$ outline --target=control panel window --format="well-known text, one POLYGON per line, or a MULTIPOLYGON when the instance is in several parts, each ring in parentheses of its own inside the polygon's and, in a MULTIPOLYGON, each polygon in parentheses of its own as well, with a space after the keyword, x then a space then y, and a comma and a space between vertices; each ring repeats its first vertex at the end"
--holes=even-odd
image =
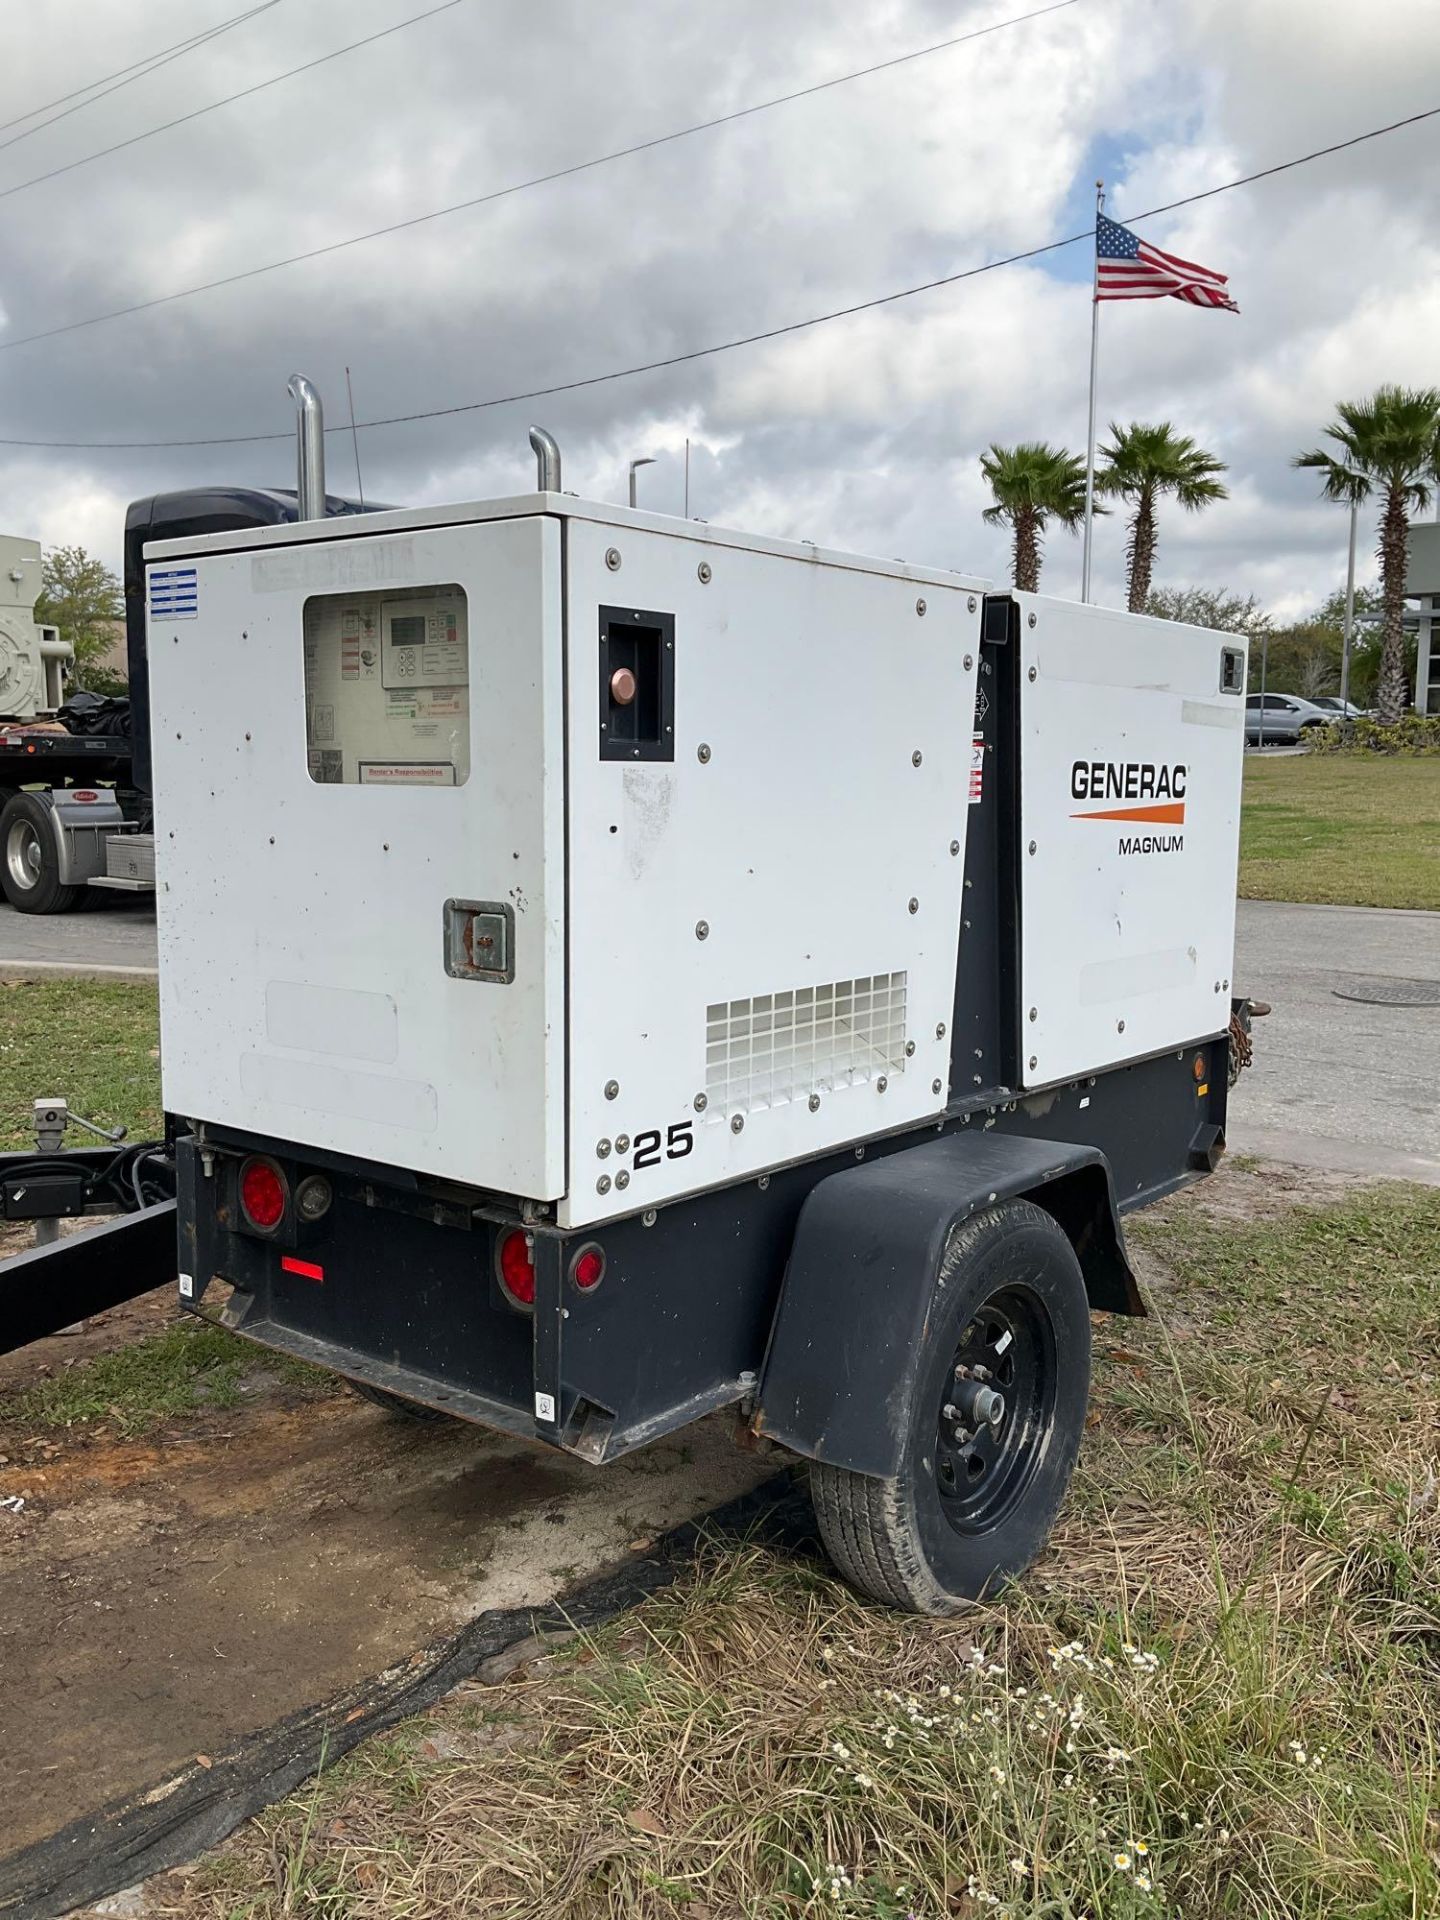
POLYGON ((463 589, 454 583, 398 590, 318 595, 306 601, 303 618, 307 764, 311 779, 322 784, 357 784, 396 787, 451 787, 463 784, 469 775, 469 656, 467 599, 463 589))

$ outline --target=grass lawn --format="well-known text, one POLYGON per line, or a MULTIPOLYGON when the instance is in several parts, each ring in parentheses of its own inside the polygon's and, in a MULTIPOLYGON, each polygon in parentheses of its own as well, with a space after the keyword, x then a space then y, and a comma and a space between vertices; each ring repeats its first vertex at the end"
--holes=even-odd
MULTIPOLYGON (((125 1124, 134 1140, 157 1137, 161 1129, 156 991, 152 985, 59 980, 40 983, 0 982, 0 1149, 34 1146, 30 1109, 35 1098, 65 1097, 74 1111, 105 1126, 125 1124)), ((96 1143, 81 1130, 74 1130, 67 1141, 72 1147, 96 1143)))
POLYGON ((1440 759, 1355 754, 1246 759, 1239 891, 1242 898, 1440 910, 1440 759))
POLYGON ((1076 1482, 1051 1551, 1018 1590, 953 1621, 916 1620, 862 1605, 818 1563, 751 1546, 720 1546, 686 1583, 492 1687, 469 1683, 425 1717, 365 1745, 198 1865, 152 1888, 153 1911, 199 1920, 296 1914, 374 1920, 483 1914, 495 1920, 769 1920, 818 1914, 877 1920, 1128 1920, 1181 1914, 1211 1920, 1417 1920, 1440 1913, 1440 1214, 1433 1193, 1391 1187, 1299 1206, 1275 1171, 1232 1170, 1135 1224, 1158 1313, 1146 1322, 1101 1323, 1092 1416, 1076 1482))

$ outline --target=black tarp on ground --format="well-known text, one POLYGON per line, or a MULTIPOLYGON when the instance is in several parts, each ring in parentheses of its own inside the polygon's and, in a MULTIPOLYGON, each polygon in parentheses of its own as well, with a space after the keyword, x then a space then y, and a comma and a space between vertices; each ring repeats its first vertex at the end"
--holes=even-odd
POLYGON ((366 1738, 426 1709, 499 1653, 523 1640, 599 1626, 675 1580, 693 1560, 703 1541, 751 1536, 793 1550, 815 1537, 813 1514, 803 1492, 787 1471, 734 1501, 662 1536, 652 1553, 598 1577, 547 1607, 486 1610, 443 1644, 323 1703, 250 1735, 203 1768, 197 1765, 73 1820, 49 1837, 0 1860, 0 1915, 6 1920, 52 1920, 203 1854, 248 1819, 366 1738))

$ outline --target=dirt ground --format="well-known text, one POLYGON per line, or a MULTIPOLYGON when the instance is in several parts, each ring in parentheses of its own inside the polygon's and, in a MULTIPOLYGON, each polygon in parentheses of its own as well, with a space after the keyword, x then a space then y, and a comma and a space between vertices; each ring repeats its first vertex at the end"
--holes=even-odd
POLYGON ((774 1469, 731 1444, 731 1420, 718 1418, 599 1472, 547 1450, 459 1424, 413 1426, 347 1394, 287 1382, 259 1367, 244 1379, 241 1405, 173 1418, 134 1440, 97 1427, 26 1429, 5 1415, 16 1392, 82 1359, 163 1329, 175 1316, 168 1288, 0 1361, 0 1500, 20 1496, 23 1509, 0 1508, 0 1853, 39 1839, 84 1812, 376 1672, 489 1607, 539 1603, 677 1521, 721 1503, 774 1469))

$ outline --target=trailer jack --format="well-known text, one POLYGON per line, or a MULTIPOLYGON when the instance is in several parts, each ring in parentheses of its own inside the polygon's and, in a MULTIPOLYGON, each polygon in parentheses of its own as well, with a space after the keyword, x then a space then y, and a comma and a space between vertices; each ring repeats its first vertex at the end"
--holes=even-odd
POLYGON ((0 1352, 11 1351, 174 1279, 176 1268, 174 1155, 167 1140, 126 1144, 126 1128, 106 1129, 71 1111, 66 1099, 50 1098, 34 1102, 35 1151, 0 1153, 0 1220, 32 1223, 33 1247, 0 1263, 0 1352), (75 1126, 105 1142, 104 1147, 65 1149, 65 1134, 75 1126), (106 1218, 106 1224, 65 1237, 60 1223, 68 1218, 106 1218))

